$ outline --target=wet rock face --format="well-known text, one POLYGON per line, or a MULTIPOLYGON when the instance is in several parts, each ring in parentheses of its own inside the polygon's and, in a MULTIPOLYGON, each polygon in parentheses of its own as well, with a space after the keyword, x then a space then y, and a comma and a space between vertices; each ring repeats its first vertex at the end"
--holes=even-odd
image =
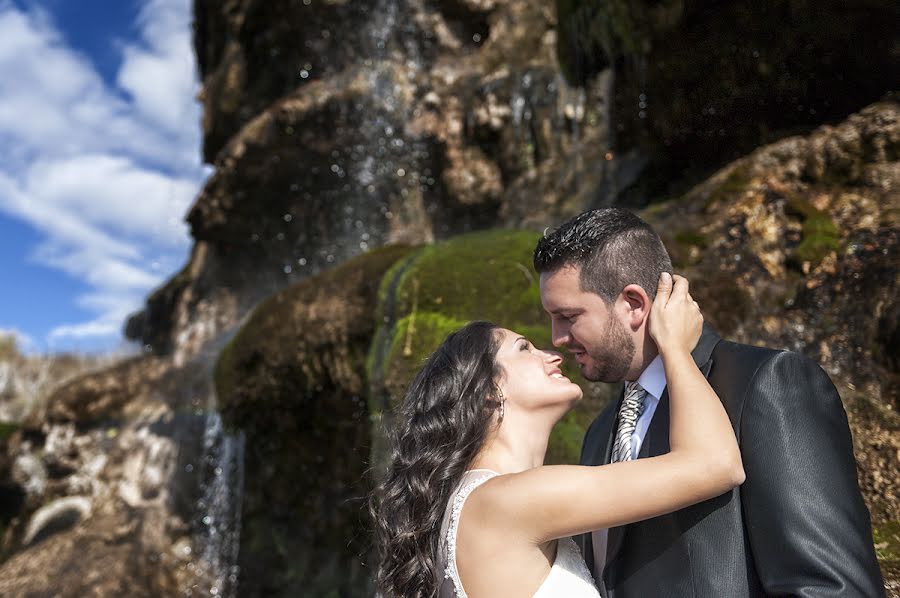
POLYGON ((779 1, 766 3, 665 1, 657 2, 592 1, 583 3, 560 0, 560 52, 564 70, 573 80, 586 81, 612 64, 616 72, 614 105, 616 146, 622 150, 638 146, 652 159, 638 186, 622 198, 643 206, 651 197, 673 188, 671 183, 695 183, 715 169, 765 143, 828 122, 837 122, 894 89, 895 81, 900 80, 900 62, 895 48, 897 4, 890 1, 851 3, 829 1, 816 3, 779 1))
POLYGON ((370 486, 368 468, 371 432, 366 397, 366 353, 375 329, 374 308, 383 272, 411 251, 408 247, 394 246, 375 250, 280 292, 262 302, 232 341, 224 349, 216 367, 216 386, 226 424, 246 436, 244 489, 242 499, 239 596, 282 595, 326 595, 332 591, 355 596, 368 586, 370 573, 363 567, 369 547, 365 499, 370 486))
POLYGON ((189 265, 149 298, 146 310, 131 319, 126 331, 158 354, 174 353, 184 360, 204 349, 263 296, 384 243, 419 243, 498 225, 541 227, 548 218, 571 216, 593 199, 593 185, 607 176, 606 168, 590 168, 588 163, 605 152, 605 82, 575 90, 559 76, 555 56, 554 13, 550 7, 519 0, 505 2, 388 0, 367 3, 315 0, 210 3, 197 0, 196 39, 204 86, 206 155, 216 169, 187 217, 197 244, 189 265))
POLYGON ((278 0, 274 1, 234 0, 223 2, 196 0, 194 4, 195 18, 195 48, 204 88, 202 99, 204 106, 204 156, 211 164, 220 150, 243 125, 266 109, 271 102, 303 85, 335 74, 357 61, 369 49, 358 32, 366 29, 370 18, 375 18, 372 3, 328 0, 278 0))

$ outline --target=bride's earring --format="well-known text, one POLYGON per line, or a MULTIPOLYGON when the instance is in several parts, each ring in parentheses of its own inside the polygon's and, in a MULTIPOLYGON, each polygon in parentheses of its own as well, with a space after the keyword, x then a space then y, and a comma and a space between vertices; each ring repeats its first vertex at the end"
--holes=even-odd
POLYGON ((503 394, 501 390, 498 389, 499 398, 500 398, 499 419, 502 423, 505 413, 505 403, 506 399, 503 394))

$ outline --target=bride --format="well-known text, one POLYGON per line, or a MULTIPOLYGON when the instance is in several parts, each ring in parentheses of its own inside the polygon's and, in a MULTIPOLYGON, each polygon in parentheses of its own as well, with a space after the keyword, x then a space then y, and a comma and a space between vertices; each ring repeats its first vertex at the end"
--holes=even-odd
POLYGON ((537 349, 525 338, 487 322, 474 322, 451 334, 429 359, 410 385, 394 432, 390 467, 373 496, 379 564, 375 580, 381 597, 526 597, 579 598, 599 595, 571 536, 653 517, 717 496, 743 482, 744 473, 734 433, 721 403, 689 355, 701 333, 702 317, 684 278, 662 274, 648 327, 663 359, 671 404, 670 453, 661 456, 599 466, 542 465, 552 426, 581 398, 582 390, 560 373, 560 355, 537 349))

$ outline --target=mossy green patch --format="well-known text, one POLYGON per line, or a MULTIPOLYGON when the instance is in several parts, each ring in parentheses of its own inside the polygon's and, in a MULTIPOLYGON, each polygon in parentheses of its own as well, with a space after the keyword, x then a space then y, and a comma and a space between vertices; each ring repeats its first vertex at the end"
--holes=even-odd
POLYGON ((19 427, 17 424, 9 422, 0 422, 0 442, 7 440, 13 433, 19 429, 19 427))
POLYGON ((721 201, 727 202, 733 200, 745 192, 749 187, 751 183, 751 178, 748 169, 743 166, 735 166, 725 178, 723 182, 711 190, 706 199, 705 206, 708 207, 721 201))
MULTIPOLYGON (((376 453, 385 448, 378 436, 383 425, 391 426, 391 411, 401 402, 410 381, 431 354, 449 334, 472 320, 487 320, 524 335, 539 347, 550 347, 550 323, 540 304, 539 278, 532 265, 532 252, 541 235, 526 231, 492 230, 459 236, 423 249, 387 273, 381 285, 378 310, 379 328, 369 354, 367 370, 370 374, 370 410, 376 430, 373 445, 376 453)), ((548 452, 548 462, 577 462, 584 430, 599 410, 596 392, 587 392, 591 399, 583 401, 560 424, 553 434, 548 452)), ((587 390, 592 386, 581 379, 575 367, 566 363, 562 369, 587 390)), ((380 455, 374 454, 373 462, 381 462, 380 455)))
POLYGON ((458 320, 486 319, 502 323, 506 321, 534 321, 536 315, 544 318, 540 308, 538 277, 532 266, 532 253, 540 234, 531 232, 502 230, 473 233, 453 238, 441 244, 427 247, 421 251, 403 274, 395 293, 397 314, 410 312, 415 302, 419 311, 443 313, 458 320))
POLYGON ((350 392, 361 392, 365 358, 375 325, 372 308, 384 272, 412 251, 409 246, 386 246, 349 260, 336 268, 319 274, 267 298, 256 307, 246 322, 220 353, 214 374, 220 406, 226 407, 249 401, 300 399, 325 387, 338 386, 350 392), (301 393, 292 397, 284 394, 301 393))
POLYGON ((799 269, 805 261, 812 267, 817 266, 830 252, 839 250, 841 245, 841 237, 836 225, 829 215, 815 207, 805 199, 796 195, 791 195, 786 198, 785 213, 802 219, 802 238, 800 243, 794 250, 788 261, 790 265, 799 269))
POLYGON ((884 562, 894 562, 900 566, 900 521, 891 521, 878 526, 873 527, 873 539, 878 559, 884 562))
POLYGON ((693 246, 702 249, 707 248, 709 241, 707 236, 702 233, 692 230, 684 230, 676 233, 675 238, 676 242, 684 246, 693 246))
POLYGON ((545 460, 545 464, 565 464, 578 463, 585 432, 592 420, 591 414, 573 410, 566 414, 556 425, 552 431, 545 460))

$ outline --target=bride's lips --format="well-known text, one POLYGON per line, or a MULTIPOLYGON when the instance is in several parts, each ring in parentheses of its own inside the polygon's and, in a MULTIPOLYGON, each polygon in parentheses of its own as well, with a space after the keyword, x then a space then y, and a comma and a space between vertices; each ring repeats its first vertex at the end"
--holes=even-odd
POLYGON ((554 379, 566 381, 571 381, 568 377, 561 373, 555 373, 550 375, 550 377, 554 379))
POLYGON ((561 371, 559 368, 554 368, 554 369, 549 372, 548 371, 548 376, 553 378, 560 379, 568 379, 561 371))

